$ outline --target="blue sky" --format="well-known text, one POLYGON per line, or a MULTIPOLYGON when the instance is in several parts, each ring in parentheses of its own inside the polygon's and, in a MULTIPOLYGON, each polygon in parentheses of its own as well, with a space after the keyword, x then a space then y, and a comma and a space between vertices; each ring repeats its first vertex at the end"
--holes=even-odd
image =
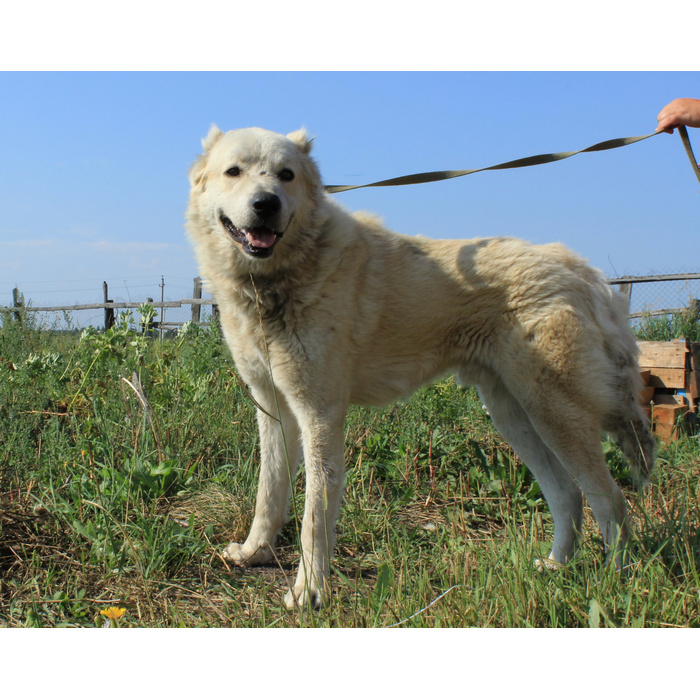
MULTIPOLYGON (((160 294, 158 286, 164 276, 167 298, 189 297, 196 270, 183 227, 188 169, 211 122, 224 130, 255 125, 286 133, 304 125, 315 138, 314 151, 326 184, 362 183, 419 171, 477 168, 540 153, 577 150, 606 139, 651 133, 659 110, 674 97, 700 96, 700 72, 460 72, 0 72, 0 305, 8 302, 15 284, 38 306, 100 300, 102 280, 108 280, 114 298, 133 301, 160 294)), ((366 189, 335 195, 347 208, 374 210, 395 231, 441 238, 514 235, 539 243, 561 240, 610 275, 699 271, 700 190, 677 134, 661 135, 625 148, 525 169, 480 173, 446 182, 398 188, 366 189)), ((700 130, 690 131, 696 152, 700 157, 700 130)))

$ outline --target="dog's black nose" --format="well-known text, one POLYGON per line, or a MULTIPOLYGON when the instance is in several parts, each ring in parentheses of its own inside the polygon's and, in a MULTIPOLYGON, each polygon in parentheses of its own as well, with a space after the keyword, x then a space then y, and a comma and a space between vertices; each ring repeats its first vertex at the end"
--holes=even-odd
POLYGON ((253 208, 256 213, 262 217, 267 217, 275 215, 281 210, 281 203, 280 199, 277 195, 267 193, 256 196, 252 203, 253 208))

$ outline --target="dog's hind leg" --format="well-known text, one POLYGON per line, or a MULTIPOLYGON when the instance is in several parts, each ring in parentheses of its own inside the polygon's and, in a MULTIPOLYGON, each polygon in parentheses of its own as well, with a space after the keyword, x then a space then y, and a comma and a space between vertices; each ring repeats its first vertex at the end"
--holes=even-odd
POLYGON ((612 477, 605 461, 601 443, 602 423, 601 417, 578 401, 571 400, 554 382, 545 382, 537 394, 528 396, 529 405, 523 404, 533 426, 550 449, 573 478, 585 495, 600 528, 604 543, 609 555, 615 559, 617 568, 622 568, 626 562, 628 530, 625 498, 612 477))
POLYGON ((276 535, 287 519, 290 486, 300 462, 301 448, 297 423, 281 396, 275 397, 271 389, 267 392, 255 391, 255 398, 261 408, 257 410, 260 440, 261 463, 254 519, 248 536, 244 544, 231 543, 224 552, 224 557, 239 565, 259 565, 268 562, 272 557, 276 535))
POLYGON ((486 406, 495 425, 501 434, 532 473, 540 486, 551 512, 554 523, 554 539, 548 559, 552 562, 563 564, 575 551, 582 525, 583 511, 581 490, 549 447, 545 444, 522 407, 499 379, 493 377, 479 383, 479 393, 486 406))

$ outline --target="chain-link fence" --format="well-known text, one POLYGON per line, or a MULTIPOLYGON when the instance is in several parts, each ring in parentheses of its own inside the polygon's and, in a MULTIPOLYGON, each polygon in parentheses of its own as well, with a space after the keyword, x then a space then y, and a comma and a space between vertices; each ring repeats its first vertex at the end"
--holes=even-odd
POLYGON ((648 314, 653 315, 675 314, 690 308, 697 308, 697 302, 700 298, 700 273, 684 273, 674 274, 669 274, 618 278, 610 281, 624 294, 628 295, 630 315, 634 319, 648 314))

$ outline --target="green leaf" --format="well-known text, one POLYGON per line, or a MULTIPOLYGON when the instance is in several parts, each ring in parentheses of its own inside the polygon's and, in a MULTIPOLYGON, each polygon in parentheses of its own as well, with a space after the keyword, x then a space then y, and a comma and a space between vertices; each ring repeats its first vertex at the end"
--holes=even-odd
POLYGON ((594 599, 591 599, 589 603, 589 620, 588 622, 589 628, 599 628, 602 613, 602 609, 598 602, 594 599))
POLYGON ((392 585, 394 576, 392 567, 387 563, 383 563, 378 570, 377 581, 373 595, 374 599, 383 599, 392 585))
POLYGON ((175 460, 169 460, 150 467, 150 476, 169 476, 172 472, 175 465, 175 460))

